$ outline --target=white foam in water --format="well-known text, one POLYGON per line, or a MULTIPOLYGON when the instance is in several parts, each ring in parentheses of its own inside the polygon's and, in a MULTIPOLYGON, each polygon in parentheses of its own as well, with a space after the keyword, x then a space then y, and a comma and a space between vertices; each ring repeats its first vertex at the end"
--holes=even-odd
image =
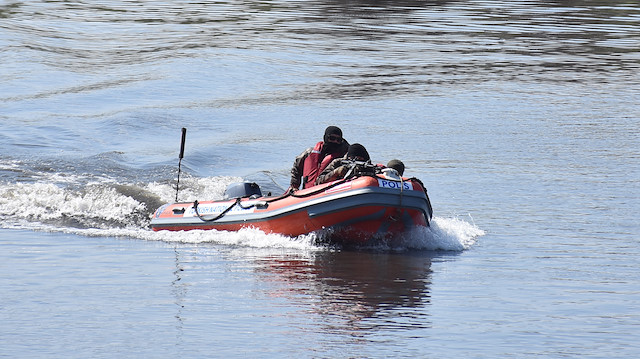
MULTIPOLYGON (((161 231, 155 232, 149 229, 139 228, 109 228, 111 229, 58 227, 48 225, 31 223, 27 227, 28 229, 55 232, 61 232, 94 237, 110 237, 133 238, 151 241, 160 241, 170 243, 179 243, 202 244, 207 243, 258 248, 284 248, 300 250, 316 250, 326 248, 316 242, 317 237, 314 233, 293 238, 277 234, 267 234, 257 229, 247 228, 235 232, 211 230, 173 231, 161 231)), ((435 217, 430 228, 420 228, 411 233, 408 237, 391 246, 387 244, 375 244, 372 249, 385 250, 404 251, 413 249, 422 250, 462 251, 472 246, 478 237, 484 235, 484 231, 465 221, 453 218, 441 218, 435 217)), ((26 228, 14 223, 13 228, 26 228)))
POLYGON ((128 238, 171 243, 203 244, 207 243, 258 248, 283 248, 307 251, 325 248, 316 244, 316 234, 310 234, 293 238, 276 234, 267 234, 257 229, 247 228, 235 232, 211 230, 173 231, 160 231, 156 232, 149 229, 139 228, 109 228, 111 229, 59 227, 44 224, 21 221, 15 221, 10 224, 5 224, 1 227, 7 228, 35 230, 49 232, 56 232, 67 233, 90 237, 107 237, 128 238))
POLYGON ((462 251, 467 249, 473 245, 478 237, 486 233, 474 225, 458 218, 448 218, 434 217, 431 222, 429 227, 418 227, 398 238, 394 238, 392 241, 384 240, 375 241, 364 246, 365 248, 377 250, 388 251, 426 250, 433 251, 462 251))
POLYGON ((156 240, 161 240, 171 242, 177 241, 187 243, 212 243, 228 245, 261 248, 288 248, 305 250, 321 248, 315 244, 315 236, 312 234, 293 238, 277 234, 267 234, 257 229, 251 228, 245 228, 236 232, 209 230, 208 231, 200 230, 181 232, 159 231, 150 235, 145 239, 156 240))
MULTIPOLYGON (((286 248, 306 250, 324 248, 316 243, 321 235, 311 234, 292 238, 276 234, 266 234, 260 230, 248 228, 237 232, 217 231, 152 231, 149 227, 149 216, 156 208, 146 208, 144 200, 154 196, 156 202, 172 202, 175 198, 175 188, 169 184, 154 183, 124 186, 115 184, 111 179, 103 182, 92 182, 79 189, 63 187, 59 180, 57 184, 48 182, 0 184, 0 227, 71 233, 88 236, 123 237, 155 241, 190 243, 208 243, 261 248, 286 248), (131 196, 145 198, 137 200, 131 196)), ((391 246, 382 242, 373 246, 378 249, 405 250, 415 249, 430 250, 463 251, 473 245, 477 237, 482 236, 485 232, 462 219, 434 217, 430 228, 419 227, 391 246)), ((220 199, 227 184, 242 180, 234 177, 213 177, 209 178, 188 178, 180 182, 183 186, 179 193, 179 200, 190 201, 199 198, 220 199)))
POLYGON ((5 220, 16 219, 29 219, 37 221, 43 221, 69 218, 84 219, 100 219, 104 221, 112 221, 126 223, 131 219, 127 218, 134 213, 139 213, 145 209, 144 205, 132 198, 118 193, 114 188, 96 184, 87 185, 83 191, 76 191, 62 188, 50 183, 20 183, 9 186, 1 186, 0 191, 0 210, 2 215, 6 216, 5 220))
POLYGON ((422 228, 418 229, 418 232, 421 232, 412 243, 417 248, 432 250, 440 250, 461 251, 467 249, 475 243, 477 237, 484 235, 486 233, 474 225, 457 218, 450 218, 434 217, 430 225, 430 229, 422 228))

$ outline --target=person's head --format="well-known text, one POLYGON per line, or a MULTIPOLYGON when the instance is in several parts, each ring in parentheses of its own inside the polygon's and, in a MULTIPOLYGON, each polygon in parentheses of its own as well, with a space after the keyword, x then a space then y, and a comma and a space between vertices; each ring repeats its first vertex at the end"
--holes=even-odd
POLYGON ((356 143, 354 143, 349 146, 346 157, 347 159, 359 161, 366 161, 370 160, 370 157, 366 149, 363 145, 356 143))
POLYGON ((325 131, 324 138, 323 138, 325 143, 331 143, 338 144, 336 145, 342 144, 343 141, 342 132, 340 128, 336 126, 328 126, 325 131))
POLYGON ((387 165, 388 168, 391 168, 396 170, 400 176, 402 176, 404 172, 405 168, 405 166, 403 162, 397 159, 392 159, 394 160, 389 161, 387 165))

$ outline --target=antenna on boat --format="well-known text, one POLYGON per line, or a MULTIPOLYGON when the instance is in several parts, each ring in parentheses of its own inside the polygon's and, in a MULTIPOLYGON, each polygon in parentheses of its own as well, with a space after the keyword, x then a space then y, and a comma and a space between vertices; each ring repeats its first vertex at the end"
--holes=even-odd
POLYGON ((175 201, 178 202, 178 197, 179 185, 181 169, 181 162, 184 156, 184 150, 186 137, 186 133, 187 129, 186 128, 182 128, 182 133, 180 150, 179 157, 178 175, 176 187, 176 197, 175 201))

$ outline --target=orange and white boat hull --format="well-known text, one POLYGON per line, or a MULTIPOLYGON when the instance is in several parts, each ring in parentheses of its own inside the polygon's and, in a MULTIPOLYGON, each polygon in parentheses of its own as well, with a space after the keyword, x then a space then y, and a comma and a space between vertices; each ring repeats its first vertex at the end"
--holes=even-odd
POLYGON ((216 230, 235 231, 249 227, 257 228, 267 233, 275 233, 293 237, 314 232, 323 231, 342 241, 353 242, 365 242, 372 238, 395 236, 408 231, 418 226, 428 226, 432 215, 432 211, 428 196, 421 183, 415 179, 390 180, 381 175, 359 177, 349 181, 342 180, 299 191, 292 195, 272 197, 247 198, 218 201, 205 201, 197 203, 197 214, 193 202, 165 204, 156 211, 151 221, 152 230, 216 230), (225 215, 219 215, 226 210, 225 215))

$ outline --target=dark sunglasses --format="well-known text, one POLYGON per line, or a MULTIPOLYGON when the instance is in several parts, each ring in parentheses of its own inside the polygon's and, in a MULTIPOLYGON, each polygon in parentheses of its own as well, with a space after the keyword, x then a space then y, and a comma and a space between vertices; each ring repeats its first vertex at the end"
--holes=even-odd
POLYGON ((341 136, 335 135, 329 135, 328 138, 328 142, 338 143, 342 143, 343 140, 341 136))

